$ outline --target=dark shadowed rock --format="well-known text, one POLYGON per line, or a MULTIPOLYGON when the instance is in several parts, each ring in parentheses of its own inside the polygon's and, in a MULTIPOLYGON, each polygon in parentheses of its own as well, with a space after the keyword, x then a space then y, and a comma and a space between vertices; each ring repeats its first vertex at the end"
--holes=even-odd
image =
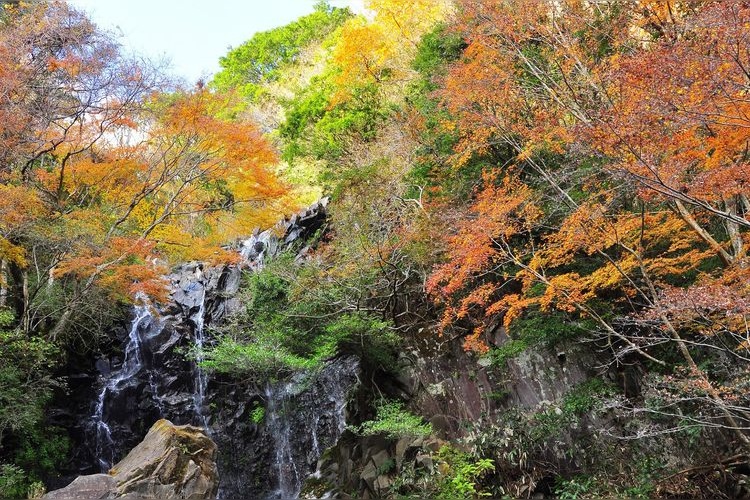
MULTIPOLYGON (((64 374, 70 382, 71 396, 61 391, 56 397, 55 423, 70 430, 74 448, 61 480, 48 482, 49 487, 62 487, 76 477, 105 471, 139 443, 149 430, 147 424, 165 417, 175 424, 197 424, 206 429, 222 450, 218 463, 222 478, 222 490, 227 499, 250 493, 250 497, 263 497, 276 486, 272 471, 273 445, 264 426, 253 422, 250 416, 253 409, 265 403, 264 388, 222 380, 215 376, 200 376, 189 354, 197 342, 198 326, 195 320, 201 319, 201 332, 209 346, 212 341, 210 328, 244 306, 236 296, 244 272, 256 271, 281 251, 290 251, 301 257, 308 238, 325 225, 325 199, 297 217, 281 221, 276 227, 264 231, 256 230, 250 238, 228 247, 241 253, 242 261, 227 265, 211 266, 192 261, 178 266, 167 276, 171 294, 170 300, 152 306, 134 331, 131 323, 112 332, 111 343, 104 346, 99 365, 91 357, 78 356, 64 374), (129 373, 124 376, 123 368, 129 345, 131 349, 129 373)), ((319 436, 339 436, 329 430, 336 428, 324 415, 316 428, 319 436)), ((305 431, 305 447, 296 458, 307 463, 313 441, 305 431)), ((305 399, 304 405, 318 405, 318 401, 305 399)), ((321 437, 320 446, 328 446, 332 442, 321 437)))
POLYGON ((48 493, 43 498, 49 500, 126 499, 139 500, 162 499, 186 499, 199 500, 215 498, 218 490, 218 473, 216 464, 217 446, 201 429, 189 425, 176 426, 163 418, 154 424, 142 442, 107 473, 79 477, 65 488, 48 493))

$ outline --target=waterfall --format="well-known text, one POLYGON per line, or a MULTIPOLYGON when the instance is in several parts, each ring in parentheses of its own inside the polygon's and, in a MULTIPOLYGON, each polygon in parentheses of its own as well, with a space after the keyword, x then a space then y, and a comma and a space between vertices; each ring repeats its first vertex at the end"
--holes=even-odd
POLYGON ((356 383, 359 364, 356 357, 344 357, 330 361, 316 373, 297 373, 290 381, 267 385, 265 391, 266 404, 265 431, 270 435, 273 445, 271 457, 271 473, 275 475, 268 499, 293 499, 298 497, 305 478, 314 471, 318 460, 325 449, 335 444, 346 427, 346 414, 347 396, 356 383))
POLYGON ((205 339, 204 332, 205 326, 206 304, 206 290, 205 286, 195 282, 195 286, 201 288, 201 293, 200 304, 197 312, 189 318, 193 321, 195 327, 194 336, 195 358, 194 377, 195 385, 193 399, 193 403, 195 415, 198 420, 200 425, 210 434, 208 417, 205 410, 204 403, 208 379, 206 372, 200 367, 200 363, 203 359, 203 351, 205 339))
POLYGON ((133 376, 143 369, 143 363, 141 352, 141 329, 151 327, 153 320, 150 306, 142 295, 137 298, 142 303, 134 308, 134 318, 130 325, 123 363, 119 370, 111 372, 104 380, 95 405, 94 412, 91 417, 91 422, 94 432, 94 453, 102 472, 108 471, 116 458, 117 447, 112 437, 112 431, 107 422, 105 408, 108 398, 115 396, 125 387, 133 376))
POLYGON ((290 414, 293 410, 291 397, 294 386, 292 383, 285 383, 276 388, 268 384, 265 391, 266 401, 266 428, 273 438, 274 446, 273 467, 276 473, 277 489, 270 494, 269 499, 286 499, 297 498, 301 487, 302 479, 295 460, 291 436, 290 414))
POLYGON ((194 423, 209 430, 209 418, 206 407, 207 374, 199 367, 206 338, 205 333, 207 292, 202 271, 198 265, 193 272, 187 273, 188 280, 182 291, 188 303, 185 316, 154 316, 165 311, 156 311, 145 296, 138 296, 125 342, 123 362, 118 369, 108 373, 105 369, 93 409, 86 426, 86 443, 100 470, 106 472, 129 447, 128 440, 135 442, 155 419, 166 417, 179 424, 194 423), (192 342, 196 355, 194 362, 180 361, 181 355, 163 358, 164 345, 175 346, 187 331, 192 332, 192 342))
POLYGON ((243 306, 235 295, 240 287, 242 270, 258 271, 273 257, 286 250, 298 251, 297 258, 302 260, 310 249, 303 246, 306 238, 319 229, 325 221, 325 200, 265 231, 257 231, 249 238, 237 244, 241 259, 240 264, 207 267, 197 262, 186 263, 174 268, 166 278, 170 283, 171 299, 153 309, 143 296, 132 310, 133 317, 121 337, 124 345, 121 365, 113 367, 111 359, 97 360, 99 388, 91 395, 90 384, 81 384, 88 404, 81 406, 81 429, 84 436, 81 470, 97 467, 103 472, 141 440, 150 425, 159 418, 167 418, 177 424, 190 423, 204 427, 219 446, 220 494, 227 498, 296 498, 305 480, 316 468, 317 461, 325 449, 335 444, 345 427, 346 396, 357 381, 358 363, 354 357, 343 357, 328 361, 313 373, 298 373, 289 380, 270 383, 259 391, 257 385, 240 382, 236 384, 209 384, 209 378, 200 366, 204 349, 211 343, 208 326, 243 306), (259 402, 264 402, 266 417, 260 424, 249 417, 259 402), (196 353, 191 361, 186 352, 196 353))

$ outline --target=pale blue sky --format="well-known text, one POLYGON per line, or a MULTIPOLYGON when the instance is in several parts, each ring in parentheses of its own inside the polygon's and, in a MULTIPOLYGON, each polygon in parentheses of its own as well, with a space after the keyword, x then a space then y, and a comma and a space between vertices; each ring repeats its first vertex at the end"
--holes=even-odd
MULTIPOLYGON (((153 59, 170 59, 173 73, 186 79, 188 83, 194 83, 201 77, 208 77, 219 69, 218 59, 227 52, 229 46, 236 47, 256 33, 286 24, 302 15, 312 12, 316 0, 211 0, 207 1, 187 0, 67 0, 70 4, 84 10, 100 27, 122 34, 121 42, 127 50, 141 54, 153 59)), ((337 6, 350 6, 356 11, 362 11, 362 0, 332 0, 331 4, 337 6)))

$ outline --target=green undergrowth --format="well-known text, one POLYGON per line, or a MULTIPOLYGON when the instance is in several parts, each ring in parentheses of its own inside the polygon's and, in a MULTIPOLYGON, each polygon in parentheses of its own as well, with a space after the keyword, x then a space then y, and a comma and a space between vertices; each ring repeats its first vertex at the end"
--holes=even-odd
POLYGON ((394 366, 398 337, 387 322, 363 309, 348 306, 347 284, 315 282, 321 270, 313 264, 295 263, 293 254, 283 255, 268 263, 262 271, 246 275, 244 284, 239 293, 239 300, 246 306, 213 333, 219 342, 202 353, 202 368, 222 374, 256 377, 260 379, 279 377, 298 370, 313 370, 340 353, 351 353, 360 356, 364 362, 385 368, 394 366), (313 288, 305 286, 312 281, 317 283, 313 288))
POLYGON ((405 437, 424 437, 432 434, 432 427, 430 423, 426 423, 422 418, 409 412, 401 402, 381 400, 376 405, 376 419, 367 421, 358 426, 349 427, 351 431, 363 436, 381 435, 390 439, 397 439, 405 437))
POLYGON ((412 462, 406 462, 395 476, 391 488, 392 498, 405 499, 437 498, 447 500, 459 500, 475 498, 494 497, 487 486, 492 478, 492 474, 495 470, 495 465, 492 459, 480 457, 448 444, 442 446, 438 451, 429 453, 429 459, 419 464, 412 462))
POLYGON ((66 431, 45 424, 45 416, 55 388, 62 387, 62 383, 53 377, 53 372, 62 359, 62 354, 55 344, 41 338, 30 337, 10 327, 14 322, 14 315, 4 308, 0 312, 0 498, 20 498, 33 497, 43 491, 42 479, 51 475, 63 464, 70 446, 66 431))

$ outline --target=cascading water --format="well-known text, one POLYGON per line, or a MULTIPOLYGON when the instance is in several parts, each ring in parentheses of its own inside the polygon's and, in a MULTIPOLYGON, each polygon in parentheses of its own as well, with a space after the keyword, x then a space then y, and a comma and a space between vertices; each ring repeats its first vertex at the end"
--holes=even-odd
POLYGON ((187 263, 176 268, 167 278, 171 283, 171 300, 155 309, 145 304, 135 307, 128 329, 121 364, 114 356, 97 361, 101 385, 83 418, 86 447, 103 472, 142 439, 151 424, 162 416, 177 424, 191 423, 203 426, 219 446, 220 494, 227 498, 296 498, 307 476, 312 473, 323 450, 335 444, 345 427, 346 396, 357 381, 358 363, 355 357, 343 357, 329 361, 314 373, 299 373, 289 381, 270 384, 259 393, 255 384, 238 382, 209 384, 207 374, 199 368, 203 350, 209 342, 206 327, 243 306, 235 296, 240 285, 241 269, 260 270, 268 259, 285 250, 297 249, 299 259, 305 256, 304 238, 319 229, 325 220, 325 200, 306 211, 283 222, 272 230, 258 232, 240 244, 241 265, 205 268, 199 263, 187 263), (262 423, 254 422, 250 413, 261 403, 265 405, 266 417, 262 423), (183 354, 191 350, 196 353, 192 361, 183 354))
POLYGON ((210 434, 209 420, 204 407, 206 390, 208 380, 206 372, 200 367, 200 363, 203 359, 203 352, 205 341, 204 331, 205 327, 206 303, 206 291, 205 286, 199 283, 194 283, 195 288, 200 287, 201 293, 200 304, 198 310, 190 317, 194 324, 194 336, 195 358, 194 376, 195 386, 193 399, 194 411, 199 424, 210 434))
MULTIPOLYGON (((183 313, 176 315, 162 314, 176 311, 154 309, 145 296, 137 296, 138 305, 133 308, 133 317, 125 341, 123 361, 120 367, 114 371, 103 370, 102 382, 87 429, 87 445, 100 470, 106 471, 129 447, 128 439, 135 441, 139 437, 133 433, 144 433, 157 418, 167 418, 178 424, 192 423, 210 430, 206 406, 207 375, 199 366, 205 341, 206 305, 206 285, 201 266, 195 266, 192 272, 184 273, 185 281, 180 289, 185 306, 183 313), (195 362, 180 359, 184 356, 164 356, 164 346, 176 346, 191 337, 196 356, 195 362)), ((109 368, 109 362, 103 362, 104 367, 109 368)))
POLYGON ((284 499, 297 498, 301 487, 302 479, 293 455, 289 414, 292 410, 291 405, 292 390, 295 386, 291 383, 285 383, 276 388, 270 384, 266 386, 265 394, 267 403, 266 412, 266 428, 273 438, 274 446, 273 466, 275 470, 277 481, 277 489, 270 494, 270 499, 284 499))
POLYGON ((271 472, 276 476, 269 499, 293 499, 298 498, 304 480, 312 472, 324 449, 334 445, 346 427, 345 411, 348 393, 356 383, 359 364, 355 357, 345 357, 329 361, 318 373, 299 373, 288 382, 267 385, 265 390, 266 406, 265 429, 272 439, 273 447, 271 472))
POLYGON ((102 388, 99 394, 91 420, 94 431, 94 444, 95 454, 102 472, 106 472, 111 466, 115 459, 116 446, 112 438, 112 432, 106 420, 105 408, 108 398, 119 392, 135 374, 142 370, 143 364, 141 353, 141 342, 140 331, 144 326, 149 327, 153 321, 150 306, 143 297, 137 297, 142 304, 134 308, 134 318, 130 325, 123 363, 120 369, 111 373, 104 381, 102 388))

